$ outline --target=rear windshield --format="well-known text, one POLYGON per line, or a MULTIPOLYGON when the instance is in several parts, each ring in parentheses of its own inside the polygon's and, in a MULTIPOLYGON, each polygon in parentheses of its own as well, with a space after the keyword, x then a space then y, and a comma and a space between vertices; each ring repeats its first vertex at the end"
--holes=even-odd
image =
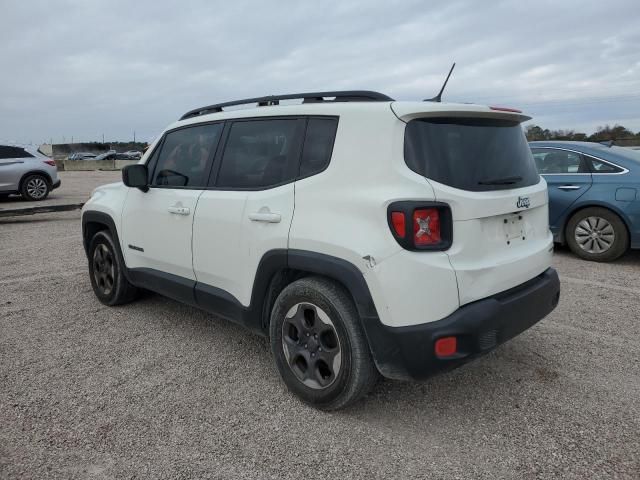
POLYGON ((471 191, 484 191, 517 188, 538 184, 539 178, 532 155, 519 122, 506 120, 479 118, 426 118, 409 121, 405 133, 404 155, 406 163, 411 170, 437 182, 460 189, 471 191))

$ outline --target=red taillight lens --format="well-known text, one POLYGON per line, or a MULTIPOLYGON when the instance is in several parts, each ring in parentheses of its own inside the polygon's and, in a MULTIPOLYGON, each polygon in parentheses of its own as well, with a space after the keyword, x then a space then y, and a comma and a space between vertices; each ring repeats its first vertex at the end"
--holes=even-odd
POLYGON ((392 224, 395 232, 399 237, 404 238, 406 234, 405 215, 403 212, 391 212, 391 218, 392 224))
POLYGON ((440 214, 436 208, 428 208, 426 209, 416 209, 413 213, 413 222, 414 242, 416 246, 424 246, 437 244, 441 242, 440 214))
POLYGON ((438 339, 435 343, 435 354, 439 357, 448 357, 456 354, 457 350, 457 341, 456 337, 445 337, 438 339))
POLYGON ((48 160, 43 160, 43 162, 51 166, 56 166, 55 161, 52 159, 46 159, 48 160))

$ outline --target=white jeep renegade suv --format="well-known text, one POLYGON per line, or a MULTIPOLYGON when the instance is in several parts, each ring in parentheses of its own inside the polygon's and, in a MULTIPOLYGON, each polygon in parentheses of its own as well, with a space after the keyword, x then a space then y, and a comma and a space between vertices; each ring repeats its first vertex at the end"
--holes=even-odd
POLYGON ((552 239, 548 224, 546 183, 538 175, 520 124, 529 118, 514 110, 466 104, 426 102, 398 102, 380 93, 355 91, 307 93, 259 98, 208 106, 189 112, 167 129, 138 163, 123 170, 123 182, 97 188, 83 209, 82 228, 92 286, 100 302, 115 306, 135 299, 137 287, 151 290, 234 321, 269 337, 275 361, 286 386, 306 402, 322 409, 338 409, 366 394, 380 374, 393 379, 420 379, 458 366, 492 349, 538 322, 555 308, 559 299, 559 279, 551 267, 552 239), (254 108, 226 110, 226 106, 257 104, 254 108), (282 100, 303 99, 302 103, 283 105, 282 100))

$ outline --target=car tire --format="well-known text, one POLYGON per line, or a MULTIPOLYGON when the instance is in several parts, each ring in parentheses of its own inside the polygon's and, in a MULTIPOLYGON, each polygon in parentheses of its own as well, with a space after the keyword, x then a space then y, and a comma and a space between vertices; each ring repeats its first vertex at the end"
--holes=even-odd
POLYGON ((288 389, 310 406, 323 410, 334 410, 342 408, 360 399, 375 385, 379 375, 372 358, 366 338, 361 326, 359 317, 351 297, 341 285, 321 277, 307 277, 289 284, 278 296, 273 307, 270 320, 270 342, 276 365, 288 389))
POLYGON ((138 289, 129 282, 124 274, 124 263, 116 245, 108 231, 104 230, 96 233, 90 241, 88 257, 90 279, 95 294, 100 302, 108 306, 114 306, 130 302, 138 296, 138 289))
POLYGON ((619 216, 610 210, 600 207, 590 207, 577 212, 572 216, 567 224, 565 235, 568 245, 572 252, 584 259, 599 262, 609 262, 615 260, 627 252, 629 245, 629 236, 626 226, 619 216))
POLYGON ((51 186, 48 178, 40 174, 31 174, 24 178, 21 185, 21 195, 26 199, 32 201, 42 201, 47 197, 51 189, 51 186))

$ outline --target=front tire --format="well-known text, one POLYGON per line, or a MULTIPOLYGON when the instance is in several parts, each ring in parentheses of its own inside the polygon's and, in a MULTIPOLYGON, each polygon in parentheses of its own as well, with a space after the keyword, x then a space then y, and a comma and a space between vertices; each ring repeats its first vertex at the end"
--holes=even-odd
POLYGON ((33 201, 40 201, 46 199, 50 191, 51 187, 47 178, 39 174, 33 174, 27 176, 23 181, 21 187, 21 194, 25 199, 33 201))
POLYGON ((124 274, 124 266, 115 244, 110 234, 105 230, 95 234, 90 243, 88 255, 90 280, 95 294, 100 302, 108 306, 114 306, 130 302, 138 296, 138 289, 128 282, 124 274))
POLYGON ((375 384, 379 376, 375 366, 355 307, 349 295, 340 285, 320 277, 309 277, 294 282, 286 287, 277 298, 272 311, 270 323, 270 336, 271 348, 278 369, 287 387, 307 404, 323 410, 334 410, 345 407, 363 397, 375 384))
POLYGON ((567 224, 565 236, 572 252, 584 259, 599 262, 609 262, 615 260, 624 254, 629 249, 629 236, 625 225, 618 215, 605 208, 597 207, 590 207, 579 211, 573 215, 567 224))

